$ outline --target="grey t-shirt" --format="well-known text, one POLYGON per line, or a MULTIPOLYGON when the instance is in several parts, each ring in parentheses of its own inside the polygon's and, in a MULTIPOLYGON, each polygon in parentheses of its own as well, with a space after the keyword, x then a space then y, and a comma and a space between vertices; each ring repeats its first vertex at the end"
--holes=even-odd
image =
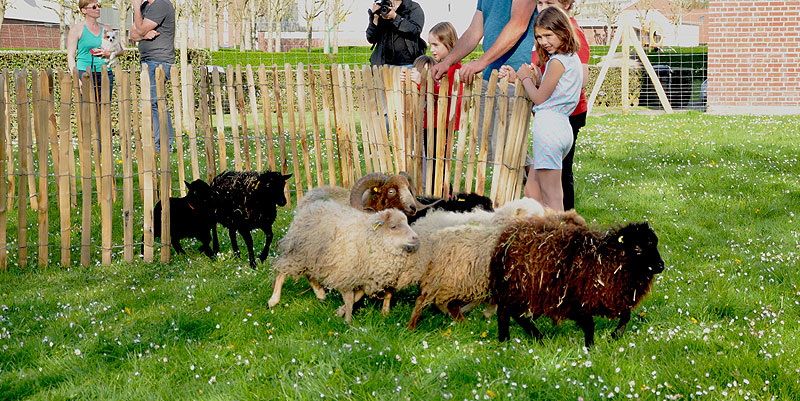
POLYGON ((155 22, 159 25, 154 29, 160 34, 151 40, 141 40, 138 45, 142 61, 154 61, 175 64, 175 11, 172 3, 168 0, 156 0, 151 3, 148 1, 142 1, 142 17, 155 22))

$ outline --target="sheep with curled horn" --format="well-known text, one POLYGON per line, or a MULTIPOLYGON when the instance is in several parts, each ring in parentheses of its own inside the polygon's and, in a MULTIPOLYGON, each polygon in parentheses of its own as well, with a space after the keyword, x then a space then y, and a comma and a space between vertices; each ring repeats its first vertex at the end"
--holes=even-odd
POLYGON ((423 205, 416 197, 412 178, 407 173, 403 172, 391 176, 383 173, 371 173, 364 176, 355 183, 350 193, 350 205, 361 210, 381 211, 390 208, 398 209, 408 216, 414 216, 417 212, 433 205, 433 204, 423 205))

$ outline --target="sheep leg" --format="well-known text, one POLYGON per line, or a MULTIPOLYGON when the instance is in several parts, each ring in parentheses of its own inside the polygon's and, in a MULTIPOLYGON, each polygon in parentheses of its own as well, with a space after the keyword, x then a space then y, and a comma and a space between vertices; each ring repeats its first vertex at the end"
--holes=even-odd
MULTIPOLYGON (((353 298, 353 304, 357 303, 363 296, 364 295, 364 291, 362 290, 358 290, 354 293, 353 298)), ((340 317, 345 316, 346 312, 345 307, 345 305, 344 305, 337 309, 336 315, 340 317)), ((352 312, 353 306, 352 308, 351 306, 351 314, 352 312)))
POLYGON ((425 308, 431 304, 426 298, 425 294, 423 292, 417 299, 409 321, 408 326, 410 330, 415 330, 416 327, 421 317, 421 315, 425 308))
POLYGON ((508 306, 502 304, 498 304, 497 314, 498 326, 498 341, 503 342, 509 339, 510 312, 508 306))
POLYGON ((393 295, 393 290, 391 289, 386 289, 385 291, 385 295, 383 299, 382 310, 382 314, 384 317, 388 316, 390 311, 391 305, 391 299, 393 295))
POLYGON ((273 238, 273 234, 271 230, 272 229, 264 229, 262 230, 266 236, 265 245, 262 251, 259 256, 260 262, 264 262, 268 256, 271 243, 273 238))
POLYGON ((594 333, 595 325, 593 319, 591 315, 582 315, 574 319, 578 325, 584 332, 585 346, 587 349, 592 347, 594 343, 594 333))
POLYGON ((240 252, 237 241, 236 236, 236 230, 231 228, 229 228, 229 236, 231 243, 231 247, 234 253, 234 254, 237 258, 240 256, 240 252))
POLYGON ((271 297, 268 301, 268 306, 271 308, 277 305, 280 301, 282 287, 286 278, 286 274, 284 273, 278 272, 275 279, 273 287, 273 292, 271 297))
POLYGON ((459 322, 463 321, 465 320, 461 312, 461 307, 459 302, 457 301, 453 301, 449 302, 447 307, 449 313, 453 319, 459 322))
POLYGON ((461 307, 461 314, 465 314, 469 312, 479 305, 481 301, 482 300, 474 300, 466 304, 461 307))
POLYGON ((197 238, 201 243, 201 246, 197 249, 206 254, 209 258, 214 259, 214 253, 210 245, 212 239, 210 234, 207 230, 206 232, 200 232, 197 238))
POLYGON ((324 301, 326 298, 327 294, 324 288, 318 281, 314 279, 309 277, 308 280, 315 294, 319 301, 324 301))
POLYGON ((539 316, 535 314, 531 319, 523 315, 515 316, 514 319, 523 329, 527 334, 535 339, 541 343, 543 336, 542 334, 535 325, 533 321, 539 316))
POLYGON ((254 269, 256 268, 256 264, 254 255, 253 240, 250 231, 246 230, 240 230, 242 236, 247 248, 250 267, 254 269))
POLYGON ((497 305, 493 303, 489 305, 484 309, 483 314, 484 318, 488 319, 492 317, 491 316, 495 314, 497 310, 497 305))
POLYGON ((217 231, 216 227, 216 223, 214 223, 212 227, 209 229, 211 229, 212 237, 212 251, 215 255, 219 252, 219 243, 217 231))
POLYGON ((344 319, 346 323, 350 324, 352 319, 352 315, 354 300, 355 296, 353 291, 347 291, 342 293, 342 297, 344 302, 343 309, 344 307, 344 319))
POLYGON ((185 252, 180 243, 180 239, 178 238, 172 238, 171 243, 176 252, 176 254, 185 254, 185 252))
POLYGON ((618 339, 623 335, 626 330, 627 324, 631 317, 630 311, 624 311, 620 316, 620 320, 618 326, 612 334, 612 339, 618 339))

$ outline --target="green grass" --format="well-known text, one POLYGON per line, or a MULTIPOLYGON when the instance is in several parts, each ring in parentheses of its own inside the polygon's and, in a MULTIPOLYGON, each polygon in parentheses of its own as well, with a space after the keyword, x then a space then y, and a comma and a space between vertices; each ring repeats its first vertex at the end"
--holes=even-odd
MULTIPOLYGON (((322 48, 312 48, 310 53, 305 48, 292 50, 287 52, 241 51, 234 49, 223 49, 211 53, 211 64, 223 66, 232 65, 258 65, 263 64, 269 66, 275 64, 282 67, 284 64, 288 63, 294 66, 301 62, 306 66, 310 64, 316 66, 320 64, 369 64, 369 60, 372 50, 369 46, 345 46, 339 48, 339 54, 324 54, 322 48)), ((480 47, 464 58, 466 60, 475 60, 483 53, 480 47)))
MULTIPOLYGON (((556 325, 542 318, 537 323, 546 335, 542 344, 533 341, 513 324, 509 343, 496 343, 496 319, 485 320, 474 312, 458 325, 434 310, 426 311, 416 332, 405 328, 415 297, 414 288, 400 293, 388 319, 380 315, 378 301, 371 299, 355 311, 352 327, 333 314, 342 301, 336 293, 320 304, 303 280, 285 285, 282 304, 273 310, 266 307, 273 275, 267 263, 252 271, 244 258, 234 258, 228 245, 214 263, 195 251, 166 265, 141 263, 83 267, 14 268, 0 277, 0 399, 322 399, 560 399, 629 399, 789 400, 800 393, 798 339, 800 318, 800 231, 796 216, 800 210, 800 119, 796 117, 731 117, 688 113, 675 115, 591 117, 581 134, 576 157, 577 203, 579 212, 595 225, 646 219, 656 230, 667 269, 656 280, 651 295, 636 309, 627 333, 617 342, 609 337, 616 322, 598 318, 597 343, 589 354, 582 351, 582 334, 572 321, 556 325)), ((275 227, 276 240, 285 234, 292 212, 282 209, 275 227)))

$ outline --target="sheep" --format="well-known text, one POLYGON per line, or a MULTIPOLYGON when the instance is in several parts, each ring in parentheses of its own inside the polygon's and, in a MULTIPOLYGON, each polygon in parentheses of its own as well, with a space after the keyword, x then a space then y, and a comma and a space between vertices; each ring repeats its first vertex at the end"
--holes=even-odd
POLYGON ((418 220, 424 217, 430 210, 444 210, 454 212, 470 212, 474 210, 478 210, 493 211, 493 203, 491 199, 485 196, 474 193, 459 193, 446 200, 441 198, 417 196, 417 200, 424 204, 430 204, 430 207, 422 210, 418 210, 416 214, 408 217, 409 224, 413 224, 418 220))
MULTIPOLYGON (((500 208, 491 219, 475 224, 466 224, 448 227, 435 232, 428 237, 428 243, 419 253, 418 261, 421 271, 419 279, 419 295, 408 323, 409 329, 414 330, 423 312, 429 305, 434 304, 445 313, 449 313, 455 320, 463 320, 463 315, 487 297, 489 293, 489 264, 491 260, 491 253, 504 226, 516 220, 543 215, 544 211, 537 201, 527 198, 508 203, 500 208)), ((578 224, 585 224, 584 220, 573 211, 555 214, 551 211, 547 218, 578 224)), ((483 314, 488 318, 495 310, 491 304, 483 314)))
POLYGON ((364 176, 355 183, 350 193, 350 204, 354 207, 363 210, 381 211, 390 208, 397 208, 408 216, 412 216, 429 205, 424 205, 418 201, 414 193, 412 180, 406 172, 394 175, 389 175, 382 173, 371 173, 364 176))
MULTIPOLYGON (((215 195, 210 186, 205 182, 199 179, 190 183, 185 181, 187 189, 187 195, 183 197, 170 197, 170 236, 172 245, 178 254, 185 253, 179 241, 184 238, 195 238, 201 242, 199 250, 203 252, 210 258, 215 257, 210 244, 212 240, 211 232, 214 228, 215 222, 213 216, 215 195)), ((154 207, 154 238, 161 238, 161 225, 162 205, 160 200, 154 207)))
POLYGON ((310 204, 298 211, 285 237, 278 242, 281 252, 274 264, 277 274, 274 282, 273 293, 268 303, 271 308, 278 304, 283 284, 287 276, 295 277, 306 276, 318 294, 323 285, 341 292, 344 302, 344 316, 347 323, 351 321, 353 305, 361 296, 373 294, 393 285, 408 256, 417 250, 420 243, 418 237, 408 224, 405 215, 396 209, 389 209, 375 213, 367 213, 333 201, 318 201, 310 204))
POLYGON ((658 238, 648 223, 634 223, 601 231, 578 225, 564 225, 541 219, 530 219, 512 224, 503 230, 492 255, 490 267, 490 285, 493 298, 498 307, 498 338, 501 342, 509 339, 509 321, 512 316, 528 334, 541 341, 542 335, 532 321, 541 315, 548 316, 557 322, 566 319, 574 320, 583 331, 586 349, 594 344, 594 315, 621 319, 611 337, 617 338, 623 335, 633 310, 650 291, 654 275, 664 271, 664 263, 658 250, 658 238), (525 317, 526 313, 532 314, 532 318, 525 317))
MULTIPOLYGON (((260 228, 266 234, 265 245, 259 257, 261 263, 266 259, 273 236, 272 227, 277 215, 277 206, 284 206, 287 202, 284 193, 285 182, 292 176, 269 171, 263 173, 251 172, 236 172, 226 171, 216 176, 211 183, 211 188, 216 192, 217 202, 214 214, 216 221, 228 229, 231 242, 234 253, 238 256, 239 250, 236 238, 237 231, 241 234, 247 247, 250 266, 255 269, 256 265, 254 256, 253 241, 250 233, 253 229, 260 228)), ((215 246, 214 253, 219 252, 216 227, 213 232, 215 246)))

